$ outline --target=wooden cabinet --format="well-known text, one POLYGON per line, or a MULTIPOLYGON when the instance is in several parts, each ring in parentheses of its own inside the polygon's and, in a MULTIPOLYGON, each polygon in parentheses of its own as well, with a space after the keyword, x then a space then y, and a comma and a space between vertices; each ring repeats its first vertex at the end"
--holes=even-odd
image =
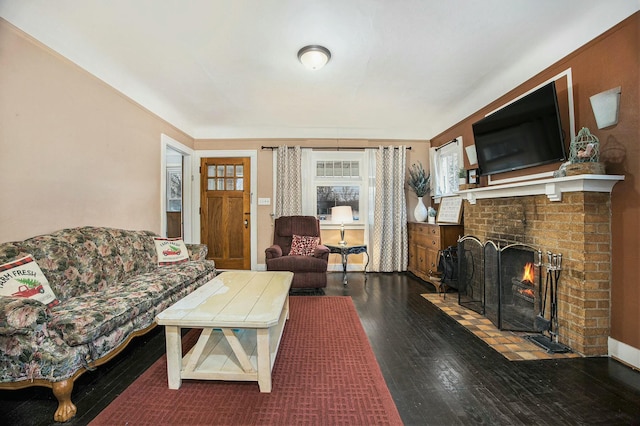
POLYGON ((431 275, 436 275, 439 258, 439 251, 449 246, 457 244, 457 240, 463 233, 463 225, 443 225, 431 224, 420 222, 408 222, 408 232, 409 258, 408 271, 428 282, 431 275))

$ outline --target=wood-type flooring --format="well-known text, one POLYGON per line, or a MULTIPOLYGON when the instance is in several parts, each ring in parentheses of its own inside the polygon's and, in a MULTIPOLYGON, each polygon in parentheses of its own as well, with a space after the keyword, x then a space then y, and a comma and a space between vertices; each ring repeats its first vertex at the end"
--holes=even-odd
MULTIPOLYGON (((436 291, 433 286, 407 274, 368 274, 348 273, 348 285, 343 287, 341 273, 330 273, 326 295, 344 295, 352 297, 372 347, 403 421, 407 425, 640 425, 640 373, 607 357, 519 361, 509 361, 420 295, 436 291)), ((64 425, 85 425, 165 352, 163 327, 157 327, 154 331, 137 339, 115 359, 93 372, 87 372, 77 380, 72 399, 78 407, 78 416, 64 425)), ((4 425, 53 425, 52 418, 57 403, 48 388, 30 388, 16 391, 0 391, 0 423, 4 425)))

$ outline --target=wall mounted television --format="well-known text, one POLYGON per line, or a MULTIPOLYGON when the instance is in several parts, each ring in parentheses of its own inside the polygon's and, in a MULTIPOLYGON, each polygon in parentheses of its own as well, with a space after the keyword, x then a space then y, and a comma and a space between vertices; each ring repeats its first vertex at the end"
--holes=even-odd
POLYGON ((544 86, 506 106, 472 125, 480 175, 488 175, 527 168, 566 160, 566 154, 562 126, 559 112, 555 81, 544 86))

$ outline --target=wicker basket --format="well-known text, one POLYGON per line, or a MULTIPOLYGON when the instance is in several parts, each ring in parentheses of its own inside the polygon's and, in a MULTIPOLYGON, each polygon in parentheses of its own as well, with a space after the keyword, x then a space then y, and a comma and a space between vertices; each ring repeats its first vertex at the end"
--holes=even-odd
POLYGON ((570 164, 566 166, 566 175, 569 176, 583 174, 596 174, 601 175, 605 174, 605 167, 604 163, 598 162, 584 162, 578 163, 570 164))

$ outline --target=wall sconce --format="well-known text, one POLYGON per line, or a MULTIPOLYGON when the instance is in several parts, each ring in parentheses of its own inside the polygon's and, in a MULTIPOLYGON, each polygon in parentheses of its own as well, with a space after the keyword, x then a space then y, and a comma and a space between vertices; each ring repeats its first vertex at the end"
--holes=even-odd
POLYGON ((353 215, 352 210, 350 206, 337 206, 331 208, 331 218, 333 223, 340 223, 341 227, 340 228, 341 241, 340 239, 339 245, 346 246, 346 242, 344 236, 345 229, 344 228, 344 224, 353 223, 353 215))
POLYGON ((617 124, 618 118, 621 90, 620 86, 600 93, 590 97, 591 106, 595 117, 598 129, 600 129, 617 124))
POLYGON ((309 69, 316 70, 322 68, 330 60, 331 56, 330 51, 326 48, 322 46, 318 45, 310 45, 304 47, 300 49, 297 56, 299 60, 303 65, 309 69))

